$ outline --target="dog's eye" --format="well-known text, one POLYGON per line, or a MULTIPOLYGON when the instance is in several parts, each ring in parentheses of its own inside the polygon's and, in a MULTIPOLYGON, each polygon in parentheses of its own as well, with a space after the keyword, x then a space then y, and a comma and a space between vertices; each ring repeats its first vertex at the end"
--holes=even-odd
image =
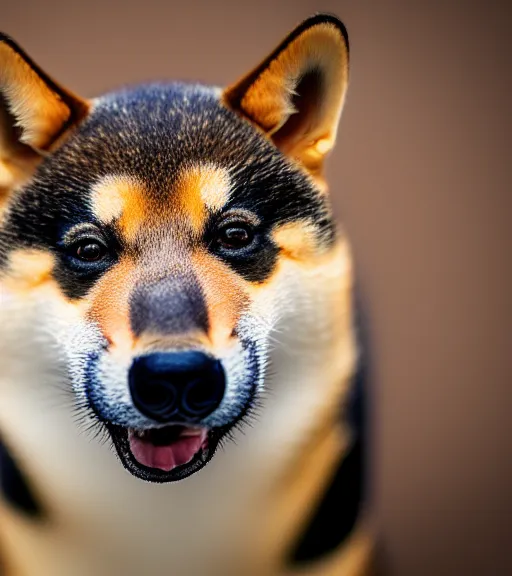
POLYGON ((230 223, 225 225, 218 230, 217 237, 217 242, 222 248, 230 250, 238 250, 247 246, 250 245, 254 237, 254 233, 252 229, 248 224, 240 222, 241 223, 230 223))
POLYGON ((85 262, 97 262, 103 259, 107 252, 107 247, 96 239, 87 238, 79 241, 73 246, 72 251, 73 255, 78 259, 85 262))

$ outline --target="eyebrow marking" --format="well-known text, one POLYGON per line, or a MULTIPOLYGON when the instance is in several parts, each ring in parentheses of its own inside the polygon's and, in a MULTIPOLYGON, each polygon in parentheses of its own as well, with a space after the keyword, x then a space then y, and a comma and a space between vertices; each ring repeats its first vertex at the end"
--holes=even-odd
POLYGON ((229 173, 227 169, 222 168, 211 165, 205 165, 197 168, 199 175, 199 180, 198 184, 200 187, 201 197, 206 207, 212 210, 219 210, 223 208, 230 198, 231 188, 231 183, 229 173))
POLYGON ((127 240, 134 240, 140 228, 145 221, 155 222, 162 219, 168 219, 177 213, 186 218, 194 230, 199 232, 203 229, 208 211, 218 211, 229 201, 231 190, 231 183, 228 170, 210 163, 204 163, 185 167, 179 174, 174 189, 166 201, 166 205, 158 205, 143 183, 131 176, 110 174, 97 181, 91 190, 91 206, 94 214, 104 225, 118 219, 120 228, 127 240))
POLYGON ((120 228, 128 241, 134 240, 144 221, 151 217, 150 197, 144 185, 137 179, 128 175, 119 175, 111 174, 102 178, 93 186, 91 196, 92 209, 97 218, 105 224, 110 224, 113 220, 118 219, 120 228))
POLYGON ((102 178, 92 187, 91 194, 91 198, 92 208, 95 215, 99 220, 106 224, 121 216, 124 206, 124 200, 129 191, 130 182, 127 177, 109 175, 102 178))
POLYGON ((229 200, 231 191, 231 182, 228 170, 210 163, 203 163, 184 168, 180 174, 176 188, 176 192, 179 205, 189 220, 195 230, 201 230, 206 217, 206 211, 220 211, 229 200))

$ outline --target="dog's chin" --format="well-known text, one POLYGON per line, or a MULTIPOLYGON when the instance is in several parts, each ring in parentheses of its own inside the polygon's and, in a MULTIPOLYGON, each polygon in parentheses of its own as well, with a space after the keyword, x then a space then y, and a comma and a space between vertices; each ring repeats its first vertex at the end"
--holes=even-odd
POLYGON ((157 483, 165 483, 178 481, 188 477, 202 469, 212 458, 224 433, 220 430, 173 425, 162 428, 142 430, 132 429, 109 423, 107 427, 122 464, 134 476, 145 481, 157 483))

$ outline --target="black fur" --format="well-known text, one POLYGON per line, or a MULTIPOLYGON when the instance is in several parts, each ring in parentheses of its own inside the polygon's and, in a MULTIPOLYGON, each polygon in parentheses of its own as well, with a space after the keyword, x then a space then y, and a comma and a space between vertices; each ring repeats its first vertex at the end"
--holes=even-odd
POLYGON ((40 518, 44 516, 44 510, 40 503, 32 492, 22 472, 9 452, 4 443, 0 440, 0 487, 3 498, 12 506, 27 516, 34 518, 40 518))

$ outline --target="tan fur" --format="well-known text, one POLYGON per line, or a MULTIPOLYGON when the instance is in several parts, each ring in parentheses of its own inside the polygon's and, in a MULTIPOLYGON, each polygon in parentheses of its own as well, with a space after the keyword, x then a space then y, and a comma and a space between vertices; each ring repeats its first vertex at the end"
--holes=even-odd
POLYGON ((19 311, 9 312, 10 302, 15 301, 20 308, 30 308, 36 301, 45 301, 49 308, 54 304, 59 306, 62 321, 73 321, 84 318, 87 310, 87 304, 84 300, 71 301, 63 294, 60 286, 54 277, 55 259, 54 255, 42 249, 18 249, 10 255, 7 268, 0 278, 0 312, 6 311, 11 320, 18 317, 19 311))
POLYGON ((141 227, 151 214, 155 214, 151 209, 148 192, 143 183, 139 182, 134 179, 123 176, 116 180, 116 190, 122 200, 123 209, 119 221, 119 226, 124 237, 128 243, 135 241, 141 227))
POLYGON ((316 257, 319 246, 317 231, 314 225, 309 222, 297 220, 280 226, 273 232, 273 238, 276 243, 282 250, 282 256, 296 260, 305 261, 316 257))
POLYGON ((111 223, 114 219, 118 219, 118 226, 125 241, 129 244, 135 243, 140 233, 149 228, 155 228, 164 223, 170 221, 175 214, 175 201, 171 200, 165 203, 157 201, 150 192, 146 184, 131 176, 119 174, 112 174, 102 178, 92 189, 92 208, 96 216, 104 223, 111 223))
POLYGON ((135 339, 130 326, 129 298, 137 278, 140 278, 142 272, 134 261, 127 257, 105 274, 87 297, 87 317, 98 324, 103 334, 110 344, 112 352, 129 355, 147 351, 154 347, 183 348, 187 342, 201 345, 207 349, 218 352, 232 345, 233 330, 241 315, 249 304, 245 282, 226 265, 212 256, 202 251, 196 251, 191 257, 191 264, 199 277, 201 287, 205 295, 210 327, 208 334, 193 333, 181 335, 177 338, 172 335, 159 334, 148 332, 135 339))
POLYGON ((190 167, 184 168, 180 174, 175 193, 177 203, 190 220, 194 230, 202 231, 207 210, 218 211, 227 203, 230 195, 230 180, 228 171, 213 164, 201 164, 190 167))
POLYGON ((134 342, 129 319, 129 296, 132 289, 136 274, 135 265, 132 260, 126 257, 104 275, 94 288, 88 299, 88 317, 99 325, 104 336, 108 341, 112 350, 120 350, 126 353, 132 352, 134 342))
POLYGON ((248 296, 246 283, 225 264, 205 251, 196 251, 192 258, 193 265, 205 297, 207 306, 210 326, 209 337, 214 350, 221 350, 230 345, 233 337, 233 331, 242 313, 250 303, 248 296))
POLYGON ((147 226, 156 225, 159 219, 162 221, 169 218, 171 210, 170 203, 166 206, 158 206, 150 194, 145 184, 133 177, 126 175, 111 174, 104 177, 93 186, 91 197, 92 209, 96 217, 105 224, 117 219, 121 233, 128 244, 135 242, 141 229, 147 226))

